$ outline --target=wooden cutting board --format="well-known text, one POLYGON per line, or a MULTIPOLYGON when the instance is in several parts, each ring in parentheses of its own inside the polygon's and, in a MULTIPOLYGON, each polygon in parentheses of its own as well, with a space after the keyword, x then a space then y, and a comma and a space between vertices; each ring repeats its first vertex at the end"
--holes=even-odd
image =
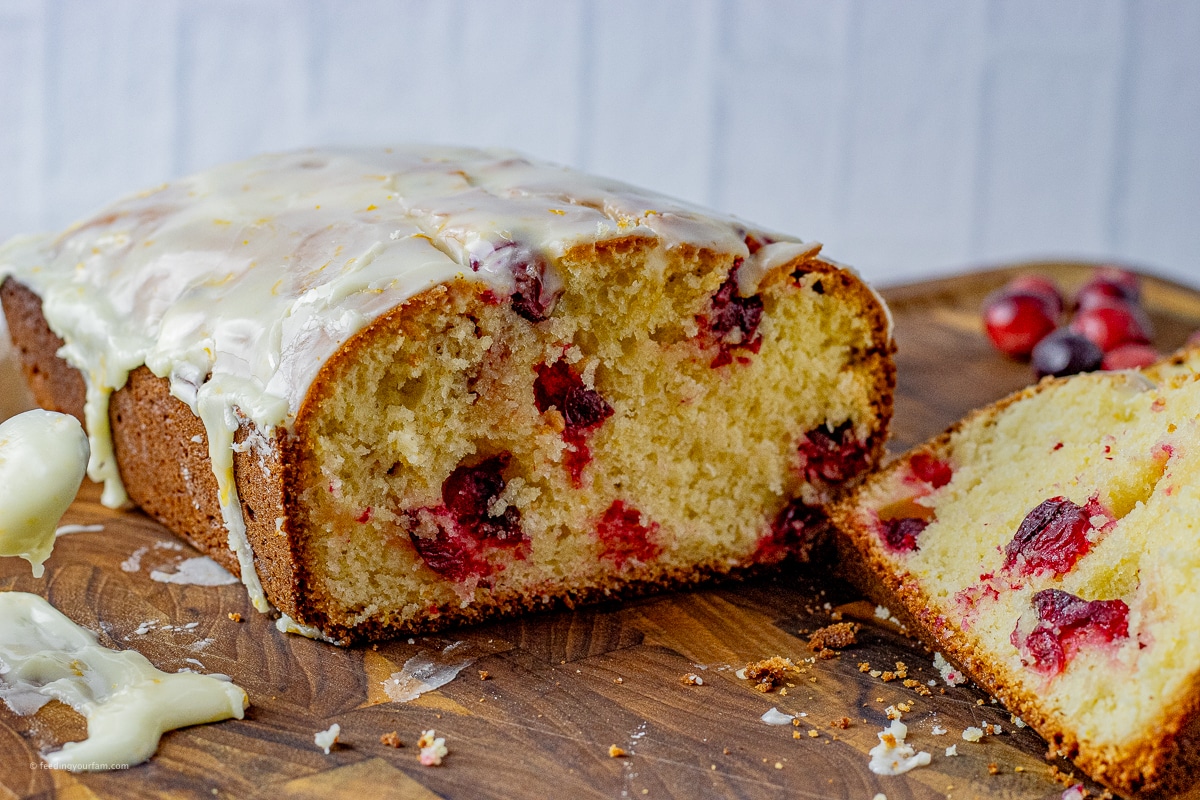
MULTIPOLYGON (((1058 798, 1064 786, 1052 774, 1071 765, 1044 761, 1045 744, 974 687, 925 686, 937 677, 929 654, 874 614, 875 608, 819 570, 793 571, 750 582, 547 614, 365 648, 341 649, 276 631, 270 620, 252 611, 241 585, 206 587, 157 583, 149 574, 195 554, 142 514, 106 510, 89 484, 63 522, 104 528, 61 537, 43 580, 32 579, 25 561, 0 560, 0 590, 35 591, 114 647, 134 647, 167 672, 185 668, 230 674, 251 696, 247 718, 169 733, 151 762, 126 771, 77 775, 45 769, 38 752, 84 736, 83 719, 57 702, 24 719, 0 706, 0 797, 122 798, 127 797, 500 798, 874 798, 1058 798), (783 692, 760 693, 734 673, 749 662, 780 654, 799 663, 810 656, 805 635, 839 616, 864 622, 858 643, 834 659, 807 664, 783 692), (887 723, 885 707, 911 702, 909 742, 933 754, 932 764, 897 777, 875 776, 866 755, 887 723), (413 658, 440 663, 471 661, 454 680, 407 703, 391 702, 382 684, 413 658), (441 768, 419 766, 415 741, 428 728, 445 737, 451 753, 441 768), (313 734, 337 722, 342 742, 327 756, 313 744, 313 734), (759 718, 771 707, 800 716, 801 726, 766 726, 759 718), (996 723, 1003 731, 974 744, 960 739, 964 727, 996 723), (899 660, 916 686, 860 671, 859 665, 893 673, 899 660), (400 750, 381 744, 379 736, 394 731, 405 744, 400 750), (680 683, 686 672, 702 677, 702 686, 680 683), (627 757, 610 758, 610 744, 626 750, 627 757), (830 726, 845 717, 849 728, 830 726)), ((967 412, 1031 381, 1029 368, 996 356, 980 332, 979 302, 1015 272, 1010 268, 885 291, 895 316, 900 368, 892 450, 901 450, 941 430, 967 412)), ((1144 291, 1161 350, 1174 349, 1200 324, 1200 292, 1148 278, 1144 291)), ((1088 266, 1058 263, 1027 265, 1073 288, 1087 278, 1088 266)))

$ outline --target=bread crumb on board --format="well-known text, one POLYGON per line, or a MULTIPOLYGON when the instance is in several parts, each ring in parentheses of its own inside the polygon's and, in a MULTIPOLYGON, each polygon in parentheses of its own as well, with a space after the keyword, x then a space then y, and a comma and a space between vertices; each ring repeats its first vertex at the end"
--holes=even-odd
POLYGON ((787 672, 797 670, 796 665, 790 659, 778 656, 773 657, 749 664, 743 669, 735 673, 737 677, 753 681, 757 690, 766 693, 783 683, 787 672))
POLYGON ((441 766, 444 758, 449 752, 443 737, 436 737, 435 730, 431 729, 424 732, 416 744, 421 749, 418 758, 420 763, 424 766, 441 766))

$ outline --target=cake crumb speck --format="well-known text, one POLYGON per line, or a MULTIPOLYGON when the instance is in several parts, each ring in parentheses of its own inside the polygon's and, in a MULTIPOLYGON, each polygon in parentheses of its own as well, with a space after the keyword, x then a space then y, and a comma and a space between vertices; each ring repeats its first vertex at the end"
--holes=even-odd
POLYGON ((839 650, 844 649, 857 643, 857 634, 860 628, 860 624, 853 622, 839 622, 819 629, 813 633, 809 640, 809 650, 820 653, 825 650, 839 650))
POLYGON ((443 737, 436 737, 435 730, 431 729, 424 732, 416 744, 420 748, 419 761, 423 766, 441 766, 444 758, 449 752, 443 737))
POLYGON ((614 744, 608 748, 608 754, 610 758, 614 758, 627 757, 628 755, 627 751, 614 744))
POLYGON ((380 736, 380 743, 386 746, 394 748, 400 748, 404 746, 404 744, 400 738, 397 731, 393 731, 380 736))
POLYGON ((789 659, 777 655, 770 658, 748 664, 739 676, 756 682, 755 688, 761 692, 768 693, 783 682, 787 671, 796 671, 796 665, 789 659))

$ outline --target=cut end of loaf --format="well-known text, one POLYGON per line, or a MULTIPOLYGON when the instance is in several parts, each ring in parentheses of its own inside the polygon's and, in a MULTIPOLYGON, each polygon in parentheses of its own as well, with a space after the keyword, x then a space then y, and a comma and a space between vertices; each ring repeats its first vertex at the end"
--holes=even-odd
POLYGON ((292 482, 303 516, 290 524, 299 535, 312 601, 300 609, 306 620, 336 637, 358 638, 435 627, 501 611, 604 595, 614 590, 672 584, 805 555, 823 521, 820 505, 879 459, 890 415, 893 377, 881 306, 863 285, 847 273, 815 258, 784 266, 764 279, 758 293, 744 298, 736 291, 737 260, 699 250, 662 250, 641 238, 572 249, 553 266, 564 284, 551 313, 538 320, 517 303, 464 280, 428 291, 365 331, 326 366, 296 421, 297 465, 292 482))

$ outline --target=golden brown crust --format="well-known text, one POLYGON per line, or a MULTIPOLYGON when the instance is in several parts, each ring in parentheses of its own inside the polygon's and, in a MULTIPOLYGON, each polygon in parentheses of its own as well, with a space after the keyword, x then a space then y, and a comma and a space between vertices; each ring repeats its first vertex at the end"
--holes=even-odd
MULTIPOLYGON (((863 488, 854 491, 829 511, 834 528, 839 574, 860 589, 872 601, 889 609, 912 635, 962 668, 979 686, 997 698, 1049 743, 1051 750, 1068 758, 1094 779, 1120 794, 1147 798, 1200 797, 1196 779, 1200 761, 1200 682, 1182 694, 1187 699, 1182 708, 1172 707, 1156 727, 1153 737, 1122 748, 1096 747, 1078 738, 1063 719, 1042 704, 1040 696, 1008 680, 1000 669, 981 656, 964 633, 941 613, 938 606, 908 573, 897 574, 874 536, 854 511, 863 488)), ((1046 378, 989 406, 976 410, 935 438, 906 452, 874 476, 873 481, 904 467, 916 453, 943 456, 954 434, 981 418, 993 418, 1009 406, 1068 379, 1046 378)))
POLYGON ((113 444, 122 480, 132 501, 169 529, 182 533, 195 546, 207 553, 229 571, 239 574, 236 559, 228 547, 226 533, 217 499, 217 483, 209 461, 204 426, 185 404, 170 395, 167 381, 156 377, 144 366, 131 373, 125 386, 113 394, 109 405, 113 444))
MULTIPOLYGON (((877 378, 872 395, 872 417, 878 421, 866 443, 872 464, 880 464, 883 459, 891 425, 896 383, 896 367, 895 362, 896 344, 890 332, 890 318, 880 299, 867 285, 844 269, 817 257, 802 257, 779 268, 774 274, 779 276, 792 274, 797 270, 817 272, 825 279, 835 280, 835 293, 839 292, 856 306, 856 310, 868 320, 874 339, 871 347, 855 354, 856 359, 867 364, 868 371, 877 378)), ((842 489, 848 490, 858 482, 852 482, 842 489)))
MULTIPOLYGON (((236 575, 241 573, 221 518, 217 485, 208 455, 207 437, 202 423, 185 404, 170 394, 168 380, 155 377, 146 367, 139 367, 131 373, 125 386, 112 394, 109 414, 114 448, 122 480, 132 501, 165 526, 180 535, 236 575)), ((285 518, 279 453, 269 446, 235 451, 234 470, 257 568, 268 598, 285 613, 294 612, 299 569, 288 538, 277 531, 276 520, 285 518)), ((37 404, 83 419, 84 383, 79 373, 56 354, 63 341, 51 332, 41 312, 41 298, 12 278, 0 287, 6 317, 37 404)), ((254 424, 245 421, 234 437, 239 445, 254 436, 254 424)))
POLYGON ((41 298, 11 277, 0 285, 0 298, 13 342, 21 364, 22 371, 38 406, 46 409, 74 415, 82 424, 86 387, 82 376, 55 355, 64 342, 51 331, 43 316, 41 298))

